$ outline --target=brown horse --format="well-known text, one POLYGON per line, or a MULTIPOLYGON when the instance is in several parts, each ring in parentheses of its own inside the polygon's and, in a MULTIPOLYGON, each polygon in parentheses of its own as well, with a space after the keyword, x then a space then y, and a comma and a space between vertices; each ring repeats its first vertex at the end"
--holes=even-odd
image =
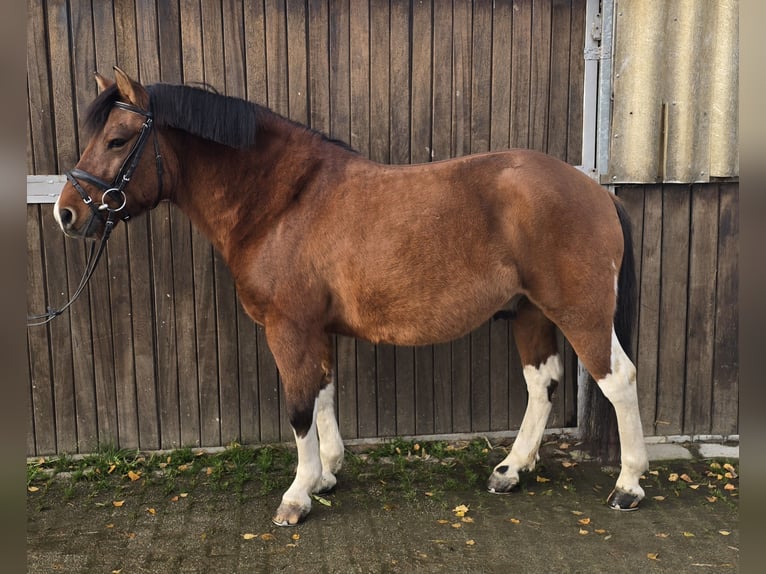
POLYGON ((648 465, 638 410, 634 368, 618 339, 620 313, 629 309, 623 290, 633 279, 628 220, 618 200, 576 168, 544 154, 526 150, 487 153, 421 165, 391 166, 368 161, 344 145, 254 104, 197 88, 159 84, 144 87, 116 68, 116 83, 96 75, 101 93, 89 108, 85 126, 93 135, 54 208, 55 217, 68 236, 99 238, 118 221, 154 208, 160 200, 173 201, 210 240, 229 266, 245 311, 264 329, 283 381, 288 414, 296 439, 299 459, 296 476, 272 519, 279 525, 297 524, 309 513, 312 493, 332 489, 345 452, 333 410, 332 332, 397 345, 420 345, 451 340, 467 333, 501 310, 509 308, 530 400, 511 453, 492 471, 488 486, 492 493, 508 492, 518 483, 520 470, 533 468, 551 405, 551 394, 564 373, 557 352, 554 326, 558 326, 615 410, 621 446, 621 472, 608 502, 614 509, 634 509, 644 495, 638 479, 648 465))

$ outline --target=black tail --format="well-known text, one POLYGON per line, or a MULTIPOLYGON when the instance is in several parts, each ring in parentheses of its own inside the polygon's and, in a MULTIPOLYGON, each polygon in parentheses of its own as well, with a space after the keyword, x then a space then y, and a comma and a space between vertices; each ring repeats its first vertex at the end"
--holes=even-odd
MULTIPOLYGON (((583 442, 595 457, 606 463, 615 463, 619 461, 620 451, 616 417, 613 407, 603 394, 593 379, 589 375, 585 398, 584 419, 581 424, 583 442)), ((618 217, 623 231, 624 249, 623 258, 618 277, 617 304, 614 320, 615 332, 620 343, 627 355, 632 358, 632 329, 636 315, 637 289, 633 251, 631 223, 625 208, 618 199, 614 198, 618 217)))

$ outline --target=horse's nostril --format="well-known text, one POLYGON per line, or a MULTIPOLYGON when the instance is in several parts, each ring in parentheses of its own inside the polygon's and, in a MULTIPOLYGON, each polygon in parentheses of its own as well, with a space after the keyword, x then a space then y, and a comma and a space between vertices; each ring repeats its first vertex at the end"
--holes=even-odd
POLYGON ((71 226, 72 222, 73 222, 74 216, 73 212, 68 208, 59 208, 59 218, 61 223, 63 227, 67 228, 71 226))

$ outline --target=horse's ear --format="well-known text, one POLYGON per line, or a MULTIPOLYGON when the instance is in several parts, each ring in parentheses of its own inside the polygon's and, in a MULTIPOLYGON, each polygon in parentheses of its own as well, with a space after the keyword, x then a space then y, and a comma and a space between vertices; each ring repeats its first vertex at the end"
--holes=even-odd
POLYGON ((98 87, 99 93, 103 92, 114 84, 114 82, 107 79, 97 72, 95 72, 94 75, 98 87))
POLYGON ((149 95, 143 86, 129 77, 126 73, 116 66, 114 66, 115 75, 118 91, 121 97, 125 102, 142 109, 147 109, 149 104, 149 95))

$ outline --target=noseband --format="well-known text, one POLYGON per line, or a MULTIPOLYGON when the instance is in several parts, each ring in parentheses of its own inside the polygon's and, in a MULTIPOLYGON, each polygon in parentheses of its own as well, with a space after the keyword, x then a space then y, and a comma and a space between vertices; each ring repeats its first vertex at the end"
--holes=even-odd
MULTIPOLYGON (((137 139, 113 180, 111 184, 79 168, 74 168, 65 174, 67 179, 80 195, 83 201, 93 211, 93 217, 103 218, 104 211, 108 212, 105 224, 104 237, 108 237, 115 223, 116 217, 126 207, 127 197, 124 191, 138 165, 142 153, 153 127, 153 113, 122 102, 115 102, 114 106, 124 110, 144 116, 145 120, 142 126, 137 139), (79 180, 84 180, 102 190, 101 204, 97 206, 93 199, 81 185, 79 180), (119 205, 115 209, 107 201, 111 199, 119 205)), ((154 141, 155 157, 159 187, 155 207, 162 196, 163 176, 163 166, 157 138, 155 133, 154 141)), ((125 221, 129 219, 130 215, 126 213, 120 217, 125 221)))
MULTIPOLYGON (((79 296, 86 286, 100 259, 119 213, 125 209, 127 201, 125 190, 139 162, 142 153, 153 127, 153 113, 122 102, 115 102, 114 106, 143 116, 145 120, 142 126, 137 139, 111 184, 83 170, 75 168, 66 173, 67 179, 92 211, 92 216, 87 225, 88 228, 93 218, 103 219, 105 226, 101 241, 96 251, 95 243, 91 244, 85 270, 75 293, 65 305, 57 310, 49 306, 46 313, 27 317, 28 326, 44 325, 65 311, 79 296), (82 180, 102 190, 101 205, 97 205, 78 181, 82 180), (111 207, 108 200, 118 203, 118 207, 111 207), (104 211, 109 214, 104 221, 104 211)), ((155 159, 158 181, 158 195, 153 207, 158 204, 162 196, 163 180, 163 166, 157 138, 155 131, 154 138, 155 159)), ((126 222, 131 216, 125 212, 121 217, 126 222)))

